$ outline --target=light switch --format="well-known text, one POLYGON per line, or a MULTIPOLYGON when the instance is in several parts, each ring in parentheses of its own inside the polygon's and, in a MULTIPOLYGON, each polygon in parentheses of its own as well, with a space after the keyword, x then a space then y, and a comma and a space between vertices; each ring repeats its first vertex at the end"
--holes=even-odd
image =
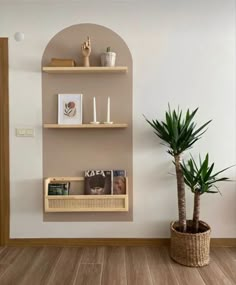
POLYGON ((16 128, 16 136, 19 137, 34 137, 34 128, 16 128))
POLYGON ((16 136, 24 136, 25 132, 25 131, 26 130, 17 128, 16 131, 16 136))
POLYGON ((34 129, 32 128, 29 128, 25 129, 25 132, 26 136, 33 137, 34 135, 34 129))

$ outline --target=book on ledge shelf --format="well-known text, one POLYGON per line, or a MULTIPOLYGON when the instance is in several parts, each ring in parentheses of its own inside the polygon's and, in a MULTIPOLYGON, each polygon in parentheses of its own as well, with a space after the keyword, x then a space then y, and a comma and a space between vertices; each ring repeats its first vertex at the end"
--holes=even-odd
POLYGON ((113 170, 113 189, 112 194, 115 195, 125 195, 126 193, 126 171, 124 170, 113 170))
POLYGON ((71 182, 67 182, 59 183, 60 182, 53 183, 53 182, 48 184, 48 195, 69 195, 70 183, 71 182))
POLYGON ((126 171, 124 170, 87 170, 86 172, 85 170, 84 187, 84 194, 87 195, 125 195, 126 193, 126 171))
POLYGON ((85 178, 84 182, 85 188, 85 195, 110 195, 112 190, 112 171, 110 170, 89 170, 85 171, 85 178))

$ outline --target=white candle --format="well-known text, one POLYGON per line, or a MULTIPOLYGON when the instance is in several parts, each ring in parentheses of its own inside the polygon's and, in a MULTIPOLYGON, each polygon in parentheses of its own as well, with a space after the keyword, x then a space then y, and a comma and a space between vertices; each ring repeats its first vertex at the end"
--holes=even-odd
POLYGON ((107 106, 107 121, 109 124, 110 120, 110 97, 108 97, 107 106))
POLYGON ((93 97, 93 122, 96 122, 96 99, 97 98, 93 97))

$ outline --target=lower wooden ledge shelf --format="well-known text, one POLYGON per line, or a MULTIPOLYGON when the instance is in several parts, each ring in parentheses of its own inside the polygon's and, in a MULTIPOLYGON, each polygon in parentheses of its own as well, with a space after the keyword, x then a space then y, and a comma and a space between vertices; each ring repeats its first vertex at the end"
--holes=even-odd
POLYGON ((45 212, 123 212, 128 211, 128 195, 70 195, 66 196, 62 195, 50 196, 45 196, 45 212))
MULTIPOLYGON (((72 181, 82 181, 85 179, 82 177, 51 177, 45 179, 44 186, 44 208, 45 212, 106 212, 128 212, 128 194, 124 195, 47 195, 48 189, 48 184, 53 181, 53 182, 72 181)), ((126 176, 126 191, 128 191, 128 180, 126 176)))

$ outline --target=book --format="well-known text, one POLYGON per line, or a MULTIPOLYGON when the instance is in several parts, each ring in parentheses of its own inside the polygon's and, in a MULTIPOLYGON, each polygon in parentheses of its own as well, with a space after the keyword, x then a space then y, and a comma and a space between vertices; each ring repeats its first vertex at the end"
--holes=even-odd
POLYGON ((66 59, 52 58, 51 61, 50 66, 55 67, 74 67, 75 65, 75 61, 72 59, 66 59))
POLYGON ((113 188, 112 194, 117 195, 125 195, 126 193, 126 171, 124 170, 113 170, 113 188))
POLYGON ((48 195, 69 195, 70 182, 64 182, 66 183, 62 182, 64 183, 49 183, 48 186, 48 195))
POLYGON ((85 184, 84 194, 87 195, 107 195, 111 194, 112 190, 112 171, 110 170, 89 170, 85 171, 85 184))

